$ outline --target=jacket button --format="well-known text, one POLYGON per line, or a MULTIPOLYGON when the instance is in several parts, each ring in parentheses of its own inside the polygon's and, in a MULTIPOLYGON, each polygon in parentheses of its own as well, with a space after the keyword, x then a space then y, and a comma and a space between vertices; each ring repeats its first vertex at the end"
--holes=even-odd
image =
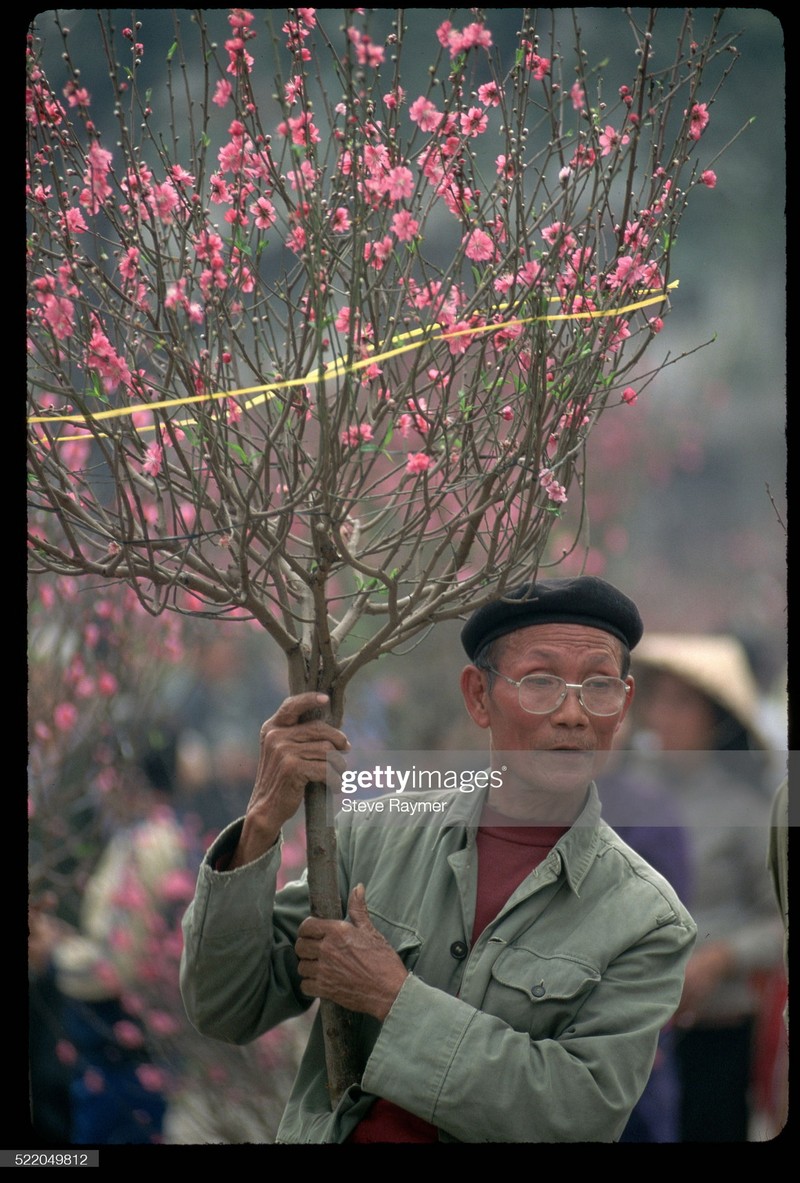
POLYGON ((538 998, 544 997, 546 993, 546 989, 544 984, 539 984, 531 988, 531 993, 533 997, 538 998))
POLYGON ((466 943, 462 941, 454 941, 450 947, 450 953, 453 958, 457 960, 463 960, 467 955, 468 951, 468 947, 466 943))

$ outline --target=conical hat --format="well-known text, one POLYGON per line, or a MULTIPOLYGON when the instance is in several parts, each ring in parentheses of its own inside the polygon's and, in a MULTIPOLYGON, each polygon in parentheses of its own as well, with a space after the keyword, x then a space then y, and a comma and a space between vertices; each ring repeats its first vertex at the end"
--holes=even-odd
POLYGON ((651 633, 644 636, 634 655, 634 665, 672 673, 703 693, 715 703, 727 710, 750 733, 753 743, 762 749, 767 747, 758 725, 758 688, 743 645, 734 636, 724 635, 659 634, 651 633))

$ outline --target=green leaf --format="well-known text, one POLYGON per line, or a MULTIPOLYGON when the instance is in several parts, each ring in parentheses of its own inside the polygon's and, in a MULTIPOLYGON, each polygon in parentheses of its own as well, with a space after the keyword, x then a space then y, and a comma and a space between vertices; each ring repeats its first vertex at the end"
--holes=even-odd
POLYGON ((174 41, 168 50, 166 59, 168 63, 171 61, 177 49, 177 41, 174 41))
POLYGON ((102 385, 98 371, 90 370, 89 374, 91 385, 91 389, 86 391, 87 397, 95 398, 107 405, 110 405, 110 400, 102 385))
POLYGON ((252 462, 252 459, 241 446, 228 440, 227 448, 230 452, 239 457, 239 458, 244 464, 249 466, 252 462))

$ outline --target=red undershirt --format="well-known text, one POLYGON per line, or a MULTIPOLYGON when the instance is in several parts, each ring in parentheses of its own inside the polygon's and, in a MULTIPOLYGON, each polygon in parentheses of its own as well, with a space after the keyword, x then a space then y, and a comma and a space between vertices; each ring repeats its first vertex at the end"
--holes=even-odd
MULTIPOLYGON (((566 831, 567 827, 529 827, 507 824, 509 820, 486 805, 477 836, 478 874, 476 909, 471 941, 473 946, 486 926, 494 919, 519 885, 544 858, 566 831)), ((378 1098, 369 1111, 346 1141, 359 1144, 389 1142, 435 1143, 439 1141, 437 1127, 382 1098, 378 1098)))

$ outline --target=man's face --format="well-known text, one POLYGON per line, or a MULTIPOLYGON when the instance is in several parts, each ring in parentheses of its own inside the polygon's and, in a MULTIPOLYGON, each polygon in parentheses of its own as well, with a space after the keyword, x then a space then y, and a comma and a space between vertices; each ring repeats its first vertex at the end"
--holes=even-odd
MULTIPOLYGON (((462 689, 469 714, 480 727, 490 730, 493 758, 515 752, 558 753, 524 761, 511 757, 510 762, 518 777, 554 791, 584 788, 597 773, 629 708, 633 695, 633 679, 624 679, 630 688, 622 708, 612 716, 593 716, 581 705, 576 689, 569 689, 563 702, 551 714, 530 714, 520 706, 517 687, 501 678, 495 678, 490 690, 488 673, 469 665, 462 674, 462 689)), ((495 669, 515 682, 530 674, 553 674, 574 685, 596 675, 620 677, 622 649, 616 638, 601 630, 577 624, 544 624, 522 628, 502 638, 496 650, 495 669)))

